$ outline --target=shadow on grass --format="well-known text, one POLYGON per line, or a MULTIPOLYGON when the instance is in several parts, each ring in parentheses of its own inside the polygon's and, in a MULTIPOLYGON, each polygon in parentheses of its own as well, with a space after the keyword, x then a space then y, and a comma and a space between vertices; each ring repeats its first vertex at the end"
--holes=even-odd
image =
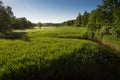
MULTIPOLYGON (((77 54, 73 54, 69 56, 66 55, 66 58, 62 58, 65 57, 65 55, 60 58, 59 59, 57 63, 55 62, 53 62, 54 67, 47 72, 43 79, 44 80, 120 80, 120 58, 119 58, 115 56, 110 54, 110 55, 106 53, 102 52, 104 53, 101 53, 101 55, 97 55, 89 59, 88 61, 84 62, 83 61, 85 60, 81 58, 83 57, 78 57, 78 55, 77 54), (59 63, 58 65, 56 64, 59 63)), ((86 56, 88 55, 86 54, 85 54, 86 56)))
POLYGON ((39 72, 37 72, 37 69, 36 72, 37 74, 32 74, 28 76, 24 79, 21 80, 120 80, 120 57, 119 57, 116 55, 112 53, 108 52, 105 50, 100 50, 99 53, 96 53, 90 57, 91 53, 85 52, 83 52, 87 49, 85 48, 82 49, 84 50, 81 54, 81 50, 75 51, 74 50, 73 54, 69 55, 65 55, 61 56, 58 60, 49 61, 51 66, 47 69, 45 69, 39 74, 39 72), (82 56, 86 56, 86 58, 84 57, 82 56))
POLYGON ((29 41, 29 37, 25 34, 27 34, 27 32, 10 32, 8 33, 4 33, 0 35, 0 39, 4 39, 13 40, 20 40, 29 41))
MULTIPOLYGON (((1 78, 4 78, 0 80, 120 80, 120 57, 116 54, 113 53, 113 51, 107 50, 103 47, 96 47, 98 48, 97 52, 94 48, 90 48, 93 47, 87 44, 84 44, 81 48, 77 50, 72 50, 74 51, 70 54, 65 54, 61 56, 57 59, 53 59, 51 60, 43 58, 38 60, 38 63, 36 60, 36 63, 32 65, 25 67, 27 68, 22 68, 19 70, 17 72, 17 69, 15 74, 15 72, 11 72, 9 76, 9 79, 5 76, 1 78)), ((23 35, 25 35, 24 33, 23 35)))

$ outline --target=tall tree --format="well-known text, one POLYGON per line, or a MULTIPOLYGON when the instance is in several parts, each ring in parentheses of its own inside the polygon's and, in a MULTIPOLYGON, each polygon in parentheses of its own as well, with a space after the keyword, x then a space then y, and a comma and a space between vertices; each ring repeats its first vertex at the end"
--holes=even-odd
POLYGON ((97 9, 92 11, 88 20, 89 21, 88 24, 88 28, 93 29, 91 30, 100 29, 103 24, 104 26, 105 20, 105 15, 104 17, 105 12, 100 10, 101 9, 97 9))
POLYGON ((40 30, 43 25, 41 22, 40 22, 36 25, 39 27, 40 30))
POLYGON ((112 29, 113 30, 109 32, 113 33, 111 34, 117 37, 120 37, 120 0, 103 0, 103 4, 101 9, 105 10, 108 14, 109 19, 108 17, 109 24, 112 23, 113 24, 112 29), (111 21, 110 22, 110 20, 111 20, 111 21))
POLYGON ((110 12, 114 11, 113 10, 113 8, 117 7, 119 2, 119 0, 102 0, 102 3, 104 4, 101 5, 104 10, 110 12))
POLYGON ((79 13, 79 14, 76 19, 75 24, 76 27, 81 27, 82 25, 82 16, 80 12, 79 13))
POLYGON ((12 8, 8 6, 6 8, 4 5, 2 1, 0 0, 0 32, 4 32, 10 30, 11 23, 11 19, 13 16, 12 8))
POLYGON ((86 26, 88 22, 89 14, 90 16, 89 12, 85 11, 83 15, 82 16, 82 26, 86 26))
POLYGON ((112 34, 117 37, 120 37, 120 6, 116 8, 115 8, 113 13, 114 21, 114 25, 112 29, 112 34))
POLYGON ((105 16, 106 23, 111 25, 112 24, 113 24, 115 18, 114 17, 114 12, 117 7, 120 6, 120 0, 102 0, 102 5, 99 5, 98 9, 102 9, 100 10, 106 12, 104 16, 105 16))

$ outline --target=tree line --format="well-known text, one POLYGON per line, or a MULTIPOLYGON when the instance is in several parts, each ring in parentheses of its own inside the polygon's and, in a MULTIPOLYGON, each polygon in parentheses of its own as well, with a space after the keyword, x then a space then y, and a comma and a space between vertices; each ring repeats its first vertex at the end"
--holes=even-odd
POLYGON ((79 14, 75 20, 72 20, 66 21, 60 24, 70 26, 83 27, 87 27, 90 33, 88 34, 94 34, 96 33, 102 35, 106 34, 110 34, 117 37, 120 37, 120 0, 102 0, 102 4, 98 5, 96 9, 92 10, 90 13, 86 11, 85 11, 82 16, 80 12, 79 14))
MULTIPOLYGON (((91 34, 95 34, 97 32, 102 35, 106 34, 110 34, 117 37, 120 37, 120 0, 102 0, 102 4, 98 5, 96 9, 95 9, 90 12, 85 11, 82 15, 80 12, 75 20, 71 20, 65 21, 62 23, 40 23, 40 21, 37 25, 41 27, 42 26, 70 26, 83 27, 87 27, 90 33, 91 34)), ((13 13, 12 10, 12 8, 8 6, 4 6, 3 2, 0 0, 0 32, 8 31, 12 29, 21 29, 30 28, 36 25, 34 24, 25 18, 26 17, 20 18, 16 18, 13 13)))
POLYGON ((9 6, 4 6, 4 3, 0 0, 0 32, 4 32, 9 31, 12 29, 22 29, 29 28, 34 26, 35 25, 24 17, 20 18, 16 18, 13 13, 12 10, 13 9, 9 6))
POLYGON ((90 13, 90 17, 89 15, 87 26, 90 31, 94 32, 94 33, 98 31, 101 35, 108 34, 110 34, 117 37, 120 37, 120 0, 102 0, 102 4, 100 5, 98 5, 98 7, 90 13))

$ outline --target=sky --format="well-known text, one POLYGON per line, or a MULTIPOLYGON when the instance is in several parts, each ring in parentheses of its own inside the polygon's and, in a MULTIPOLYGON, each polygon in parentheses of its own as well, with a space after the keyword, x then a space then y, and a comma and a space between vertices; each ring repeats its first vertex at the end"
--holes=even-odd
POLYGON ((83 14, 85 10, 89 11, 89 12, 97 7, 98 4, 101 4, 101 0, 2 0, 7 7, 8 4, 11 8, 12 6, 12 10, 14 14, 17 18, 24 17, 25 17, 29 20, 35 23, 40 22, 44 23, 49 22, 56 23, 60 23, 67 20, 71 20, 76 18, 79 12, 82 14, 83 14))

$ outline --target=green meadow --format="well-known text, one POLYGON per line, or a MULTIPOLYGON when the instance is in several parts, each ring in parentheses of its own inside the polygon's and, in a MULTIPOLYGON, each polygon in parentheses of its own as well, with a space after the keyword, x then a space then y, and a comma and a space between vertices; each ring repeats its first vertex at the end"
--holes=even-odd
POLYGON ((7 33, 7 35, 0 38, 0 80, 70 80, 80 80, 78 79, 87 80, 97 80, 95 79, 104 80, 117 80, 119 79, 120 71, 119 67, 120 65, 120 58, 119 54, 120 46, 120 39, 118 38, 111 37, 107 35, 102 38, 104 42, 107 41, 107 43, 111 46, 112 44, 116 50, 117 51, 112 51, 112 49, 109 49, 95 41, 84 39, 87 29, 83 27, 45 27, 47 28, 43 28, 39 29, 40 28, 21 30, 15 30, 11 33, 7 33))

